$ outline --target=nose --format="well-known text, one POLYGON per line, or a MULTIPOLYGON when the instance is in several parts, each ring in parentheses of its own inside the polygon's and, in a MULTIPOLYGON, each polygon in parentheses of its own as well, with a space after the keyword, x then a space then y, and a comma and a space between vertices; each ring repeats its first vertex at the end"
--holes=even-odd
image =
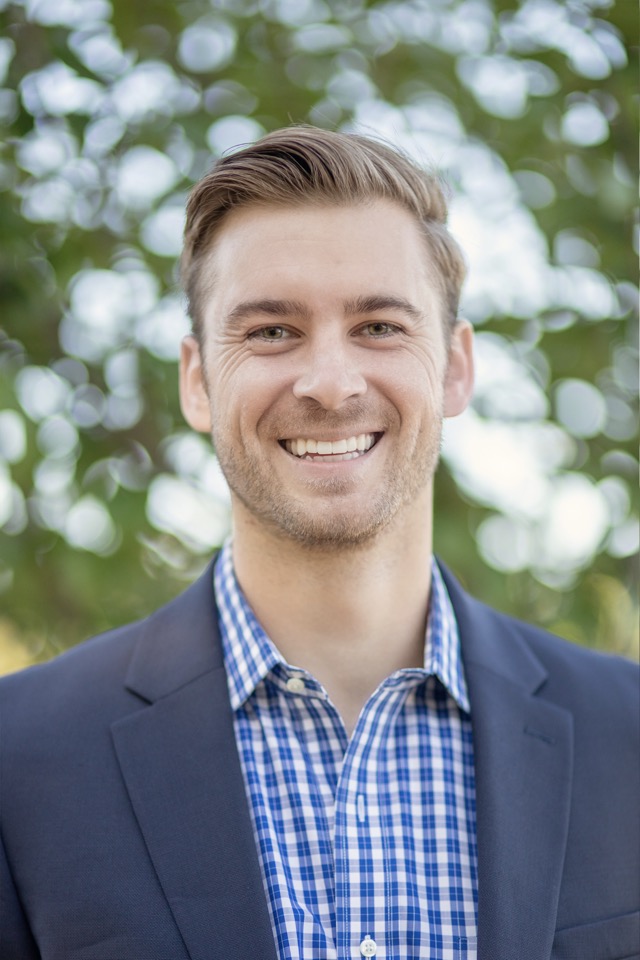
POLYGON ((296 399, 311 398, 328 410, 337 410, 349 399, 363 395, 367 388, 366 380, 359 369, 356 359, 346 345, 334 342, 321 345, 310 343, 303 367, 292 388, 296 399))

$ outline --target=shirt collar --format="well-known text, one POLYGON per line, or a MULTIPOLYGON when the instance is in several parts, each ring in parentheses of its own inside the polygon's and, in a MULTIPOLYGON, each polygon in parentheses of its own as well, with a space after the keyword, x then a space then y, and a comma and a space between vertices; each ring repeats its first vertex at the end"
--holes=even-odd
MULTIPOLYGON (((231 543, 227 541, 215 564, 214 581, 225 665, 232 709, 237 711, 253 693, 260 682, 279 665, 287 671, 296 669, 285 661, 259 623, 237 581, 233 566, 231 543)), ((425 642, 424 673, 438 678, 461 709, 470 712, 467 688, 462 662, 458 629, 452 605, 435 559, 432 565, 431 594, 425 642)))

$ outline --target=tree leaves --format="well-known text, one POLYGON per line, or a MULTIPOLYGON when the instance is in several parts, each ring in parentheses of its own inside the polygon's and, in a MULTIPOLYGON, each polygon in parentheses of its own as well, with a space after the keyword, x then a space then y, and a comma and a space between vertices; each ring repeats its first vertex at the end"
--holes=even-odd
POLYGON ((631 588, 637 567, 635 270, 629 241, 635 170, 634 71, 625 42, 634 27, 629 3, 600 0, 471 0, 323 3, 319 0, 113 4, 100 0, 0 2, 0 115, 8 131, 0 156, 0 278, 2 301, 0 412, 0 587, 11 644, 18 633, 34 658, 46 656, 92 632, 150 611, 194 574, 224 532, 228 503, 214 455, 187 434, 177 407, 175 357, 186 323, 174 266, 187 190, 218 154, 277 126, 301 121, 384 136, 421 161, 441 167, 452 186, 451 223, 471 263, 464 308, 478 327, 479 387, 473 411, 450 429, 438 482, 436 544, 471 588, 488 601, 584 642, 630 653, 636 633, 631 588))

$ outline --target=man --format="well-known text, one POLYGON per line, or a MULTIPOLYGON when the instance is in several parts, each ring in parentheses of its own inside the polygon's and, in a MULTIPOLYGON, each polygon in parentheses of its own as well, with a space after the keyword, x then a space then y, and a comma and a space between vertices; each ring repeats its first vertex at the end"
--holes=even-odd
POLYGON ((445 226, 446 208, 436 181, 390 149, 360 137, 292 127, 221 160, 195 189, 188 204, 183 273, 194 329, 181 351, 181 396, 184 415, 194 429, 210 433, 232 492, 233 538, 194 587, 146 621, 116 631, 2 683, 1 956, 7 960, 243 960, 247 957, 526 960, 620 960, 638 955, 637 714, 637 672, 631 664, 582 650, 486 608, 468 596, 431 556, 432 488, 443 418, 463 411, 472 389, 472 330, 456 316, 463 261, 445 226))

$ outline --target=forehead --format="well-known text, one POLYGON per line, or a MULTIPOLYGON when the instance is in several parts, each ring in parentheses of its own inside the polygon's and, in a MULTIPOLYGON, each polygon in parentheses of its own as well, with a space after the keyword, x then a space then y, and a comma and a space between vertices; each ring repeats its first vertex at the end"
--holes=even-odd
POLYGON ((396 203, 379 199, 374 202, 349 206, 302 206, 290 207, 248 206, 231 212, 221 226, 202 265, 201 287, 206 314, 215 303, 215 310, 233 308, 234 302, 252 297, 286 297, 291 299, 327 301, 331 295, 344 299, 382 291, 415 299, 437 294, 437 277, 429 261, 428 248, 420 225, 410 213, 396 203))

